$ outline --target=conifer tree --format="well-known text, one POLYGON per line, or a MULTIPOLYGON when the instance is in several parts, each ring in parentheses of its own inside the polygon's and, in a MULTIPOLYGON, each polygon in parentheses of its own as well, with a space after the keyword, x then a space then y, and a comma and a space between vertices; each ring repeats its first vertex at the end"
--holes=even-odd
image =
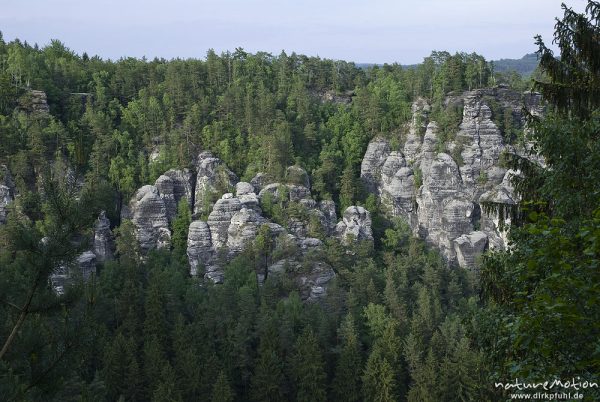
POLYGON ((292 357, 292 369, 296 392, 296 400, 300 402, 312 402, 327 401, 325 384, 326 376, 324 369, 322 354, 319 348, 316 338, 311 329, 307 328, 298 338, 295 345, 295 351, 292 357))

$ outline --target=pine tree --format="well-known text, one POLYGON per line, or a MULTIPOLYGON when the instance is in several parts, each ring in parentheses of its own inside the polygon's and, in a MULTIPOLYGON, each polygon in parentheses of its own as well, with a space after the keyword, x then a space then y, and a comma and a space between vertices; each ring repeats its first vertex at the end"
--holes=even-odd
POLYGON ((332 385, 334 400, 339 401, 356 402, 360 400, 361 384, 360 379, 362 364, 362 359, 360 349, 360 343, 353 319, 352 315, 348 314, 344 320, 339 330, 339 335, 342 345, 335 371, 335 375, 332 385))
POLYGON ((283 390, 284 375, 282 362, 274 349, 265 342, 261 342, 258 352, 258 356, 255 365, 255 370, 251 380, 251 400, 258 402, 282 402, 286 400, 283 390))
POLYGON ((319 348, 316 338, 311 329, 307 328, 299 337, 295 345, 295 352, 292 358, 292 369, 296 392, 296 400, 300 402, 313 402, 326 401, 326 384, 325 386, 326 375, 324 368, 322 353, 319 348))
POLYGON ((152 402, 182 402, 183 400, 178 389, 176 387, 176 379, 174 371, 168 362, 165 362, 162 367, 160 376, 157 380, 157 383, 151 399, 152 402))
POLYGON ((342 212, 346 210, 346 208, 355 204, 357 189, 356 181, 352 165, 348 164, 344 169, 340 181, 340 209, 342 212))
POLYGON ((364 400, 370 402, 390 402, 398 400, 398 395, 395 372, 390 364, 383 354, 379 347, 375 347, 371 353, 368 360, 362 377, 363 381, 363 392, 364 400))
POLYGON ((211 402, 232 402, 234 399, 234 394, 230 386, 225 373, 221 371, 218 376, 213 389, 211 400, 211 402))

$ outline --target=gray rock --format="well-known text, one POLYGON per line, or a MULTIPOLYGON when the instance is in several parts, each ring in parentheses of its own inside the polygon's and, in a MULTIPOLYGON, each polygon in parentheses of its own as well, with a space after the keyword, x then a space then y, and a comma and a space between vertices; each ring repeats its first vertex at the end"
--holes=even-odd
POLYGON ((193 207, 192 202, 194 194, 194 181, 192 172, 188 168, 184 169, 171 169, 163 174, 168 177, 172 180, 173 184, 173 192, 174 198, 177 205, 181 199, 187 199, 190 210, 194 208, 193 207))
POLYGON ((304 199, 311 199, 311 192, 307 187, 291 184, 272 183, 267 185, 261 190, 258 197, 262 200, 266 193, 270 194, 273 198, 273 200, 278 200, 279 198, 284 196, 283 192, 287 193, 287 200, 297 202, 299 202, 304 199))
POLYGON ((268 174, 264 173, 258 173, 251 179, 250 184, 254 187, 255 191, 255 192, 259 193, 265 186, 271 183, 273 183, 273 181, 268 174))
POLYGON ((238 182, 236 185, 236 196, 239 197, 243 195, 254 194, 255 194, 255 191, 253 185, 249 183, 245 182, 238 182))
POLYGON ((388 141, 380 138, 377 138, 369 144, 361 165, 361 178, 366 189, 369 193, 378 194, 378 185, 380 178, 381 169, 386 159, 389 155, 391 151, 390 145, 388 141))
POLYGON ((177 201, 175 197, 174 190, 174 184, 173 180, 169 177, 165 175, 161 175, 155 182, 154 186, 157 188, 160 198, 162 198, 165 206, 167 218, 170 223, 175 217, 177 213, 177 201))
POLYGON ((92 276, 96 274, 96 256, 94 252, 90 251, 86 251, 77 257, 76 262, 82 277, 84 281, 89 280, 92 276))
POLYGON ((113 259, 114 253, 114 241, 113 234, 110 228, 110 221, 106 216, 104 211, 102 211, 99 216, 94 226, 94 247, 93 251, 97 259, 100 263, 113 259))
POLYGON ((398 152, 391 152, 389 156, 387 157, 381 170, 380 188, 381 202, 385 209, 389 211, 394 216, 402 216, 408 219, 413 210, 415 194, 415 184, 413 170, 407 165, 403 155, 398 152))
POLYGON ((6 185, 0 184, 0 224, 6 223, 8 212, 8 206, 13 200, 11 193, 11 189, 6 185))
POLYGON ((75 279, 80 279, 86 282, 94 275, 96 274, 96 255, 91 251, 86 251, 81 254, 72 262, 68 264, 61 265, 54 270, 50 276, 50 283, 54 291, 58 295, 64 295, 66 287, 72 284, 75 279))
POLYGON ((348 244, 351 239, 355 241, 364 240, 373 240, 370 213, 362 207, 358 206, 350 206, 344 211, 342 220, 336 226, 335 231, 336 237, 346 244, 348 244))
POLYGON ((267 220, 252 209, 242 208, 231 217, 230 224, 228 228, 227 246, 230 252, 235 254, 240 252, 254 241, 261 225, 267 223, 267 220))
POLYGON ((474 268, 476 264, 476 257, 482 253, 486 249, 488 242, 488 237, 484 232, 476 231, 469 234, 462 235, 454 240, 454 249, 457 256, 458 263, 461 267, 468 268, 474 268))
POLYGON ((212 193, 219 195, 230 191, 236 184, 238 180, 237 176, 227 168, 220 158, 215 157, 210 151, 206 151, 199 154, 196 161, 196 177, 195 200, 194 213, 198 215, 209 211, 205 211, 208 205, 212 193))
POLYGON ((203 221, 194 221, 189 225, 187 244, 187 254, 190 267, 190 272, 193 276, 205 274, 204 269, 211 266, 214 261, 214 251, 212 247, 212 238, 209 225, 203 221))
MULTIPOLYGON (((465 247, 474 239, 468 237, 476 228, 486 236, 485 247, 492 249, 504 249, 507 243, 505 227, 510 221, 499 222, 499 216, 482 211, 482 205, 489 203, 511 206, 518 202, 509 178, 516 172, 508 172, 500 163, 500 155, 504 152, 516 153, 544 166, 544 161, 528 154, 527 150, 531 145, 526 142, 525 146, 505 144, 502 133, 496 125, 488 100, 492 98, 503 107, 512 110, 513 124, 528 131, 524 115, 521 111, 523 105, 534 114, 543 114, 543 107, 538 94, 520 94, 505 88, 496 88, 469 91, 447 97, 445 104, 463 107, 463 116, 455 139, 444 146, 448 153, 439 153, 440 148, 437 123, 429 120, 430 106, 422 98, 413 103, 413 118, 408 128, 402 153, 392 152, 386 140, 377 137, 369 144, 361 166, 361 178, 369 191, 380 196, 382 210, 390 217, 403 217, 415 233, 440 250, 447 260, 469 267, 474 260, 465 247), (420 181, 420 188, 415 188, 418 176, 420 181)), ((481 241, 476 241, 471 251, 476 254, 481 248, 481 241)))
POLYGON ((337 222, 337 216, 334 202, 330 200, 324 200, 319 202, 317 206, 318 210, 322 213, 322 218, 321 222, 324 227, 326 231, 326 235, 331 234, 335 229, 337 222))
POLYGON ((298 166, 291 166, 286 169, 286 175, 285 173, 286 180, 288 184, 293 184, 304 187, 310 189, 310 180, 308 175, 306 171, 302 168, 298 166))
POLYGON ((222 198, 216 202, 208 218, 207 222, 210 228, 213 247, 217 250, 226 246, 227 242, 227 236, 229 225, 233 216, 242 209, 242 204, 238 198, 231 198, 222 198))
POLYGON ((158 189, 154 186, 146 185, 138 190, 130 202, 129 207, 131 215, 131 219, 135 227, 135 234, 140 246, 140 251, 144 254, 153 249, 169 248, 170 244, 170 239, 171 235, 168 223, 167 210, 164 200, 160 196, 158 189))

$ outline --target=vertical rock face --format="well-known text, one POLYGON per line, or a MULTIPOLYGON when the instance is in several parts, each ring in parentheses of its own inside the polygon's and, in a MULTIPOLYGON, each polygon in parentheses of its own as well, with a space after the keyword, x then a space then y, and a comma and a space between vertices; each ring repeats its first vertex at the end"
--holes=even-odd
POLYGON ((383 139, 375 139, 369 144, 361 165, 361 177, 364 184, 365 188, 369 193, 378 194, 381 169, 387 157, 389 156, 391 149, 388 141, 383 139))
POLYGON ((102 211, 99 216, 94 226, 94 247, 93 251, 99 263, 102 263, 112 259, 114 254, 114 242, 113 235, 110 228, 110 221, 106 216, 104 211, 102 211))
POLYGON ((399 152, 391 152, 382 166, 379 190, 381 198, 383 204, 391 208, 390 212, 394 215, 399 216, 406 216, 407 218, 412 215, 414 204, 415 187, 414 172, 407 164, 403 154, 399 152))
POLYGON ((96 255, 91 251, 85 251, 76 258, 74 262, 68 265, 62 265, 56 268, 50 276, 50 282, 55 293, 59 295, 64 294, 66 287, 76 279, 80 279, 87 282, 96 272, 96 255))
POLYGON ((96 274, 96 255, 91 251, 86 251, 77 257, 76 262, 82 277, 85 282, 90 279, 92 275, 96 274))
POLYGON ((9 170, 5 165, 0 165, 0 224, 6 223, 8 212, 8 206, 14 199, 15 193, 15 188, 13 180, 9 170))
POLYGON ((159 196, 163 201, 166 215, 169 222, 171 222, 176 215, 177 211, 177 201, 175 198, 174 189, 174 185, 173 180, 169 177, 165 175, 161 175, 156 181, 154 185, 158 191, 159 196))
POLYGON ((191 269, 191 274, 195 276, 199 274, 199 267, 207 267, 212 264, 213 254, 210 228, 206 222, 202 221, 193 221, 190 225, 188 233, 187 248, 187 253, 191 269))
MULTIPOLYGON (((337 235, 348 245, 351 239, 372 241, 371 222, 369 214, 363 207, 349 207, 342 222, 338 223, 333 201, 316 201, 312 198, 308 175, 302 168, 295 166, 286 169, 285 183, 271 183, 267 175, 258 174, 250 183, 237 181, 237 177, 217 158, 207 151, 199 155, 196 165, 197 175, 194 188, 193 176, 186 170, 171 170, 160 176, 153 185, 144 186, 137 191, 122 216, 132 221, 142 254, 151 250, 170 246, 170 235, 169 224, 176 215, 176 206, 181 199, 192 201, 195 193, 195 214, 188 231, 187 254, 192 275, 201 276, 216 283, 223 282, 225 265, 235 256, 252 247, 261 227, 267 226, 271 237, 269 257, 264 267, 257 267, 257 281, 262 284, 271 275, 285 274, 295 283, 304 300, 316 301, 326 294, 328 284, 335 275, 334 271, 324 260, 322 241, 311 236, 326 236, 337 235), (294 212, 288 216, 278 217, 284 221, 281 225, 263 216, 260 201, 266 197, 294 212), (198 220, 198 216, 207 215, 206 221, 198 220), (212 206, 209 201, 220 196, 212 206)), ((99 258, 106 258, 110 248, 107 244, 110 234, 109 222, 102 215, 96 227, 95 251, 99 258)))
POLYGON ((342 221, 337 224, 335 230, 336 236, 343 242, 347 244, 352 240, 349 239, 358 240, 373 240, 371 225, 371 220, 370 213, 362 207, 358 206, 349 206, 344 212, 342 221))
POLYGON ((224 193, 233 189, 238 180, 237 176, 227 168, 223 162, 209 151, 205 151, 198 155, 196 163, 196 177, 195 200, 194 213, 197 214, 207 213, 211 206, 209 201, 212 194, 224 193))
POLYGON ((158 190, 156 186, 146 185, 138 190, 130 202, 129 207, 132 222, 135 226, 135 234, 140 246, 140 250, 144 254, 153 249, 158 249, 170 247, 171 234, 169 228, 169 224, 165 202, 158 190))
POLYGON ((172 169, 164 173, 164 175, 170 177, 173 181, 173 189, 175 198, 177 202, 185 198, 188 202, 191 209, 193 207, 192 203, 194 192, 194 183, 192 171, 191 173, 189 169, 182 169, 178 170, 172 169))
POLYGON ((446 103, 463 106, 463 117, 454 139, 445 144, 441 144, 438 137, 438 125, 433 121, 428 121, 430 108, 425 100, 419 98, 413 105, 413 119, 407 131, 402 151, 392 151, 388 140, 377 138, 369 144, 361 166, 361 177, 366 188, 371 192, 379 195, 383 211, 390 216, 401 216, 408 222, 414 232, 439 249, 448 261, 470 268, 476 264, 476 255, 489 247, 500 249, 506 247, 506 233, 500 230, 501 224, 496 216, 491 216, 482 211, 481 204, 486 202, 513 205, 517 202, 509 177, 516 172, 508 172, 500 165, 500 155, 506 151, 526 154, 518 148, 505 142, 503 134, 494 122, 500 116, 494 116, 490 104, 499 105, 512 114, 514 127, 527 130, 521 111, 523 105, 533 113, 543 113, 539 95, 530 93, 523 95, 501 88, 470 91, 448 99, 446 103))
POLYGON ((10 188, 6 185, 0 184, 0 224, 6 223, 8 212, 8 205, 13 201, 11 194, 10 188))
POLYGON ((192 209, 192 203, 194 187, 193 186, 193 177, 191 173, 188 169, 178 170, 173 169, 166 172, 157 179, 155 183, 161 197, 164 201, 167 212, 167 216, 170 223, 176 215, 179 202, 184 199, 188 202, 188 206, 192 209))
POLYGON ((455 239, 453 242, 459 265, 463 267, 472 268, 475 266, 476 257, 482 253, 486 248, 488 244, 488 237, 484 232, 476 231, 469 234, 462 235, 455 239))
POLYGON ((45 92, 40 90, 31 90, 24 96, 23 96, 20 102, 20 108, 25 111, 29 113, 49 113, 49 107, 47 101, 47 96, 45 92))
POLYGON ((242 204, 238 198, 233 198, 232 194, 228 193, 215 203, 212 211, 208 217, 207 222, 211 230, 212 245, 217 249, 220 249, 226 246, 228 230, 232 217, 242 208, 242 204))

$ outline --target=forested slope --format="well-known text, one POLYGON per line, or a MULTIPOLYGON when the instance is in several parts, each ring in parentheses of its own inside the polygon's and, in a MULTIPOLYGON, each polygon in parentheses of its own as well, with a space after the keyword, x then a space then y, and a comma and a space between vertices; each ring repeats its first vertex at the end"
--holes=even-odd
MULTIPOLYGON (((205 60, 109 60, 75 54, 56 40, 44 48, 0 40, 0 320, 0 392, 7 400, 300 401, 491 400, 502 397, 492 381, 515 374, 540 381, 544 375, 586 375, 593 381, 597 367, 597 327, 583 322, 597 317, 597 282, 591 269, 597 261, 597 109, 596 96, 571 82, 553 87, 581 58, 555 60, 540 41, 545 81, 536 84, 549 103, 549 118, 542 118, 541 105, 518 77, 495 74, 481 56, 435 52, 416 68, 387 65, 363 70, 350 63, 287 54, 207 53, 205 60), (566 352, 553 362, 551 345, 566 331, 576 344, 560 343, 566 352), (497 252, 480 261, 476 255, 494 243, 497 252), (588 303, 570 294, 567 285, 582 291, 588 303), (527 352, 530 339, 543 341, 534 352, 527 352), (579 329, 574 333, 559 326, 564 319, 579 329), (553 335, 539 321, 549 317, 553 335), (505 177, 511 168, 517 180, 505 177)), ((596 48, 583 39, 584 60, 597 60, 596 48)), ((576 21, 585 35, 598 31, 583 17, 576 21)), ((584 67, 589 83, 593 89, 597 72, 584 67)), ((591 18, 598 13, 596 2, 591 2, 591 18)))

